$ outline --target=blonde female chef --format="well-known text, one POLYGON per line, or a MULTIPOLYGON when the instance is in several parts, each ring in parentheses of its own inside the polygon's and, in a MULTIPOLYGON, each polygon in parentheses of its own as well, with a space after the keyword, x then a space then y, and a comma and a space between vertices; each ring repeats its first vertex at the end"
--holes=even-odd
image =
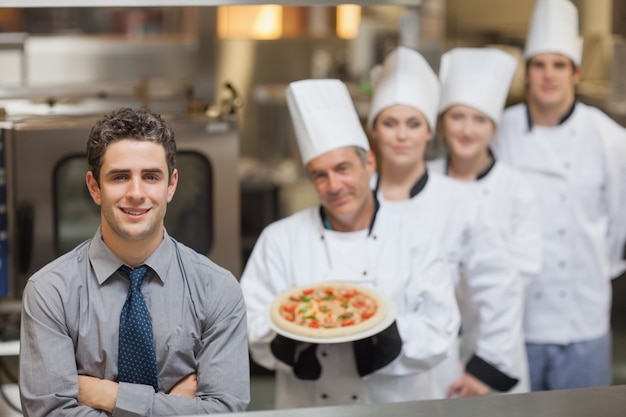
MULTIPOLYGON (((481 203, 484 213, 494 221, 504 240, 516 268, 526 287, 531 285, 541 267, 541 223, 538 203, 531 185, 519 172, 496 160, 489 148, 489 143, 497 128, 517 64, 516 58, 505 52, 494 48, 455 48, 443 55, 440 66, 441 98, 439 106, 439 130, 448 154, 428 163, 429 170, 445 174, 470 186, 481 203)), ((464 319, 461 353, 462 360, 475 344, 478 329, 474 325, 478 313, 473 307, 467 289, 461 286, 457 288, 464 319)), ((529 391, 528 366, 523 333, 516 334, 515 373, 521 378, 513 392, 525 392, 529 391)))
POLYGON ((425 399, 477 395, 494 391, 507 392, 516 385, 520 376, 515 373, 514 360, 515 343, 521 331, 523 288, 501 238, 494 225, 483 216, 471 190, 456 181, 427 170, 424 158, 427 145, 432 140, 437 116, 440 89, 437 77, 425 59, 416 51, 400 46, 386 58, 383 65, 372 70, 374 93, 368 120, 368 127, 380 151, 380 173, 371 185, 376 188, 381 205, 412 213, 420 225, 415 231, 441 241, 447 263, 453 270, 454 284, 466 286, 479 313, 478 338, 471 356, 463 365, 459 360, 459 349, 456 345, 452 347, 447 359, 431 371, 421 375, 420 398, 425 399))

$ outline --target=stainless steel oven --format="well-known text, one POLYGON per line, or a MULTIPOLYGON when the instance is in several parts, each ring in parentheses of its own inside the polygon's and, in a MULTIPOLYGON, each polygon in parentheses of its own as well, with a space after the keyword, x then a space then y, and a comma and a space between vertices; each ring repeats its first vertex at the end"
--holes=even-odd
MULTIPOLYGON (((100 221, 99 209, 92 201, 85 184, 87 165, 85 155, 86 142, 89 131, 98 117, 82 115, 78 116, 33 116, 0 123, 0 140, 5 158, 7 249, 4 271, 8 271, 8 296, 18 299, 29 276, 47 263, 93 235, 100 221)), ((163 115, 176 133, 178 155, 179 183, 173 200, 168 206, 165 223, 168 232, 182 242, 202 253, 239 276, 241 267, 239 207, 239 187, 237 173, 237 162, 239 151, 239 140, 235 122, 163 115)))

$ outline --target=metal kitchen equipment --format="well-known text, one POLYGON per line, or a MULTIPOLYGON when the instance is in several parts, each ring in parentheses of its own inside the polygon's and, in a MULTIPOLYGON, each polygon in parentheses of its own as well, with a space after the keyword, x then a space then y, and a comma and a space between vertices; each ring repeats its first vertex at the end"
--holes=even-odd
MULTIPOLYGON (((100 115, 69 116, 61 115, 20 117, 16 120, 0 122, 0 140, 4 142, 6 158, 8 245, 9 293, 14 297, 19 297, 29 276, 47 263, 92 236, 100 220, 98 207, 92 202, 85 185, 86 164, 85 151, 89 130, 100 115)), ((177 163, 180 175, 178 187, 173 201, 169 204, 166 219, 168 233, 238 275, 240 271, 239 188, 237 177, 237 164, 239 141, 235 121, 210 119, 203 116, 174 116, 163 114, 176 134, 178 152, 177 163)))

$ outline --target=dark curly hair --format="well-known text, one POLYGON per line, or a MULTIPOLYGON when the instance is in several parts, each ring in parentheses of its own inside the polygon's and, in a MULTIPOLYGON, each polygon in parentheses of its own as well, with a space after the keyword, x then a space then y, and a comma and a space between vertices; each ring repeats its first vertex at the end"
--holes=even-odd
POLYGON ((87 157, 89 168, 98 184, 100 186, 100 170, 102 166, 104 154, 108 145, 123 139, 131 139, 141 141, 150 141, 162 145, 165 150, 169 176, 171 176, 176 166, 176 145, 173 132, 159 114, 153 113, 145 109, 134 110, 130 108, 122 108, 112 112, 97 122, 91 130, 87 144, 87 157))

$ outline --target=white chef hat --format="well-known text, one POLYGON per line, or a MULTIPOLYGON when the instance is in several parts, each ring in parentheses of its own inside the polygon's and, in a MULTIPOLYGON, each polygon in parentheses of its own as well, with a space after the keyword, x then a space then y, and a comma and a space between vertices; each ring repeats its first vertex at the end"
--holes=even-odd
POLYGON ((583 40, 578 33, 578 13, 575 5, 570 0, 537 0, 529 26, 524 53, 525 61, 536 55, 544 53, 553 53, 565 55, 573 61, 578 67, 581 63, 583 44, 583 40))
POLYGON ((428 63, 419 52, 406 47, 400 46, 389 54, 385 59, 383 64, 373 68, 370 75, 373 86, 373 95, 367 123, 368 129, 372 129, 374 121, 381 111, 393 105, 399 104, 413 107, 420 111, 427 121, 431 131, 435 129, 440 89, 438 78, 428 63))
POLYGON ((357 146, 366 150, 370 149, 367 137, 364 131, 348 90, 345 84, 339 80, 331 79, 310 79, 290 83, 286 92, 288 106, 302 160, 305 165, 311 160, 327 152, 338 148, 350 146, 357 146))
POLYGON ((442 90, 439 108, 441 114, 451 106, 456 104, 470 106, 480 111, 489 117, 495 124, 499 123, 510 87, 517 65, 517 60, 511 55, 501 50, 493 48, 455 48, 443 54, 441 60, 439 76, 442 90))

